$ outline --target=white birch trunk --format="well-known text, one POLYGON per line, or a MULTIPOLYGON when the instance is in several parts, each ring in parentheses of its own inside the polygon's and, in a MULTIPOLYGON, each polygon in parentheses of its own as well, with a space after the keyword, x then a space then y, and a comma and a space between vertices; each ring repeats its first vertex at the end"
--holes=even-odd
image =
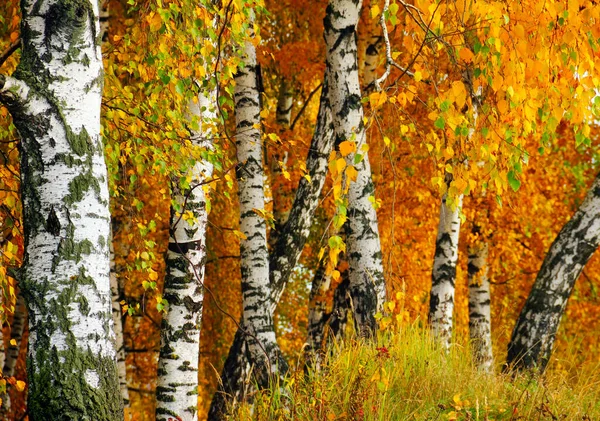
POLYGON ((31 419, 78 419, 115 420, 123 418, 122 401, 119 393, 111 311, 109 272, 109 238, 110 224, 107 177, 100 134, 100 112, 102 77, 102 63, 99 43, 98 6, 96 1, 48 0, 44 2, 25 0, 21 2, 22 20, 22 58, 13 78, 0 76, 0 100, 9 108, 21 138, 22 190, 26 249, 20 285, 28 304, 30 322, 28 379, 29 385, 28 411, 31 419))
MULTIPOLYGON (((169 245, 166 262, 167 270, 163 295, 169 304, 163 318, 161 332, 161 345, 158 370, 156 420, 178 419, 193 421, 197 420, 198 374, 200 328, 204 295, 203 287, 206 253, 206 231, 208 219, 206 189, 202 184, 212 176, 213 166, 207 161, 198 161, 188 172, 191 189, 181 190, 175 178, 172 185, 175 206, 172 206, 169 245), (190 211, 194 218, 186 220, 181 216, 190 211)), ((216 99, 214 93, 207 97, 200 93, 198 103, 190 102, 189 113, 200 120, 201 131, 192 134, 192 143, 198 147, 211 149, 214 132, 202 130, 203 120, 213 123, 216 110, 216 99)))
MULTIPOLYGON (((269 258, 271 294, 269 308, 272 315, 284 291, 286 285, 301 253, 310 231, 312 220, 327 174, 327 160, 333 145, 333 128, 328 96, 328 72, 326 69, 320 100, 320 105, 315 130, 307 158, 306 167, 312 181, 301 178, 289 216, 277 239, 275 246, 269 258)), ((231 402, 238 402, 244 399, 248 384, 245 380, 249 365, 244 331, 238 329, 223 369, 219 389, 212 400, 208 416, 209 420, 222 420, 227 416, 228 407, 231 402)))
POLYGON ((439 222, 432 274, 432 286, 430 296, 429 322, 434 336, 439 340, 444 348, 448 349, 452 338, 452 329, 455 291, 456 267, 458 256, 458 242, 461 222, 459 217, 459 213, 462 203, 462 196, 458 197, 453 211, 447 203, 447 195, 444 194, 440 208, 439 222))
POLYGON ((279 373, 285 373, 287 368, 276 341, 270 302, 271 291, 269 283, 269 257, 267 248, 266 221, 254 211, 265 208, 262 157, 262 143, 261 134, 258 128, 260 124, 260 104, 256 73, 257 69, 255 46, 246 40, 243 59, 245 66, 239 70, 235 78, 236 84, 234 93, 236 121, 236 139, 238 163, 237 175, 239 190, 240 214, 240 230, 246 238, 240 240, 242 283, 243 327, 247 334, 246 339, 258 387, 263 388, 268 387, 270 380, 279 373))
MULTIPOLYGON (((469 247, 468 254, 469 318, 469 328, 472 353, 474 362, 478 369, 485 372, 492 372, 493 368, 493 359, 491 333, 491 312, 490 305, 491 303, 488 258, 488 243, 485 239, 481 239, 477 242, 469 247)), ((475 232, 477 227, 473 226, 475 232)))
POLYGON ((348 155, 347 159, 348 165, 355 165, 358 175, 356 180, 350 184, 348 196, 348 221, 347 252, 350 269, 350 293, 352 298, 354 319, 360 337, 371 337, 376 329, 375 313, 382 310, 386 295, 380 240, 378 230, 377 215, 368 197, 375 195, 368 153, 361 150, 366 141, 357 62, 356 27, 359 18, 361 3, 348 0, 330 0, 325 19, 325 39, 327 51, 327 62, 331 72, 330 96, 336 141, 338 143, 355 138, 358 147, 356 153, 363 155, 359 164, 354 164, 355 153, 348 155))
POLYGON ((110 249, 110 282, 112 309, 112 317, 114 326, 115 338, 115 346, 117 358, 117 364, 119 379, 119 386, 125 408, 129 406, 129 397, 127 381, 126 363, 126 359, 123 336, 123 321, 121 307, 120 303, 121 299, 121 292, 119 287, 118 278, 119 274, 116 272, 115 257, 113 242, 112 229, 109 243, 110 249))
POLYGON ((562 228, 549 250, 540 269, 533 287, 516 323, 508 349, 507 366, 518 369, 538 369, 543 372, 551 356, 553 345, 560 321, 576 281, 584 267, 600 244, 600 176, 597 176, 580 207, 569 221, 562 228))

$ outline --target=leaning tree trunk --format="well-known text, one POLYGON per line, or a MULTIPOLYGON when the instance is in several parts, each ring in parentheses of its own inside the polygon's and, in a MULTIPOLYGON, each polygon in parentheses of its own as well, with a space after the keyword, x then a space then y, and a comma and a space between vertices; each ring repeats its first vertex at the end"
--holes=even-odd
MULTIPOLYGON (((491 335, 490 285, 489 278, 488 253, 488 243, 486 239, 481 238, 469 247, 468 254, 469 316, 469 328, 471 345, 474 362, 478 369, 485 372, 491 372, 493 368, 493 359, 491 335)), ((473 231, 476 235, 479 231, 477 225, 473 225, 473 231)))
MULTIPOLYGON (((313 215, 326 178, 327 170, 327 160, 333 146, 333 129, 328 97, 328 71, 326 70, 320 99, 320 103, 315 130, 309 151, 306 166, 311 182, 304 177, 300 179, 293 205, 286 223, 277 237, 277 241, 269 259, 271 292, 269 307, 271 314, 273 314, 300 255, 310 231, 313 215)), ((244 375, 249 364, 247 356, 244 332, 238 329, 231 347, 221 375, 221 381, 211 403, 208 419, 212 420, 225 419, 228 404, 242 400, 246 385, 244 375)))
POLYGON ((24 214, 25 254, 20 286, 28 304, 30 325, 28 371, 29 388, 28 407, 30 419, 117 420, 123 417, 113 338, 109 273, 109 243, 110 222, 107 174, 100 135, 100 112, 102 77, 102 61, 99 43, 98 6, 96 1, 48 0, 44 2, 23 0, 21 4, 22 57, 13 77, 0 76, 0 100, 8 107, 21 138, 22 193, 24 214))
MULTIPOLYGON (((177 182, 178 178, 174 178, 172 186, 174 196, 171 211, 169 246, 166 259, 166 274, 163 295, 168 303, 167 310, 162 321, 157 387, 156 420, 180 419, 185 420, 197 420, 198 369, 200 330, 204 293, 203 295, 204 266, 206 254, 207 198, 204 183, 211 177, 213 168, 209 161, 199 161, 186 171, 191 180, 187 189, 181 189, 177 182), (192 214, 193 218, 183 219, 183 214, 192 214)), ((212 94, 209 98, 200 93, 197 104, 190 100, 189 113, 199 120, 200 131, 192 133, 192 144, 208 149, 212 148, 212 132, 201 130, 207 118, 212 125, 215 117, 215 100, 212 94)))
POLYGON ((328 66, 331 70, 331 103, 336 143, 356 138, 357 152, 347 155, 347 165, 354 165, 358 173, 356 180, 350 184, 348 196, 348 221, 347 252, 350 269, 350 293, 352 298, 354 319, 359 335, 363 337, 371 337, 375 333, 377 325, 374 315, 382 310, 386 295, 380 242, 376 212, 369 198, 374 195, 374 190, 368 153, 360 148, 366 144, 366 134, 363 119, 357 60, 356 28, 360 14, 361 2, 348 0, 330 0, 324 23, 328 66), (363 155, 359 162, 354 164, 357 153, 363 155))
POLYGON ((458 256, 458 244, 460 225, 459 213, 462 202, 462 196, 458 197, 453 210, 447 203, 447 194, 444 194, 441 204, 432 275, 432 286, 430 296, 429 321, 434 336, 441 342, 442 346, 448 349, 451 343, 455 289, 456 267, 458 256))
POLYGON ((545 258, 532 289, 516 323, 508 348, 507 366, 517 369, 538 369, 543 372, 551 356, 552 348, 561 318, 576 281, 584 267, 600 244, 600 175, 595 179, 582 204, 570 220, 565 224, 550 248, 545 258))
POLYGON ((287 366, 276 341, 273 319, 273 313, 270 308, 269 257, 267 246, 266 221, 256 211, 265 208, 262 157, 262 143, 261 134, 258 128, 260 124, 260 102, 257 81, 257 67, 255 47, 250 41, 246 41, 244 52, 244 68, 239 70, 235 78, 236 84, 234 93, 236 122, 236 139, 238 163, 237 174, 239 190, 240 214, 240 230, 245 236, 240 241, 242 284, 242 304, 243 310, 242 325, 246 333, 246 340, 253 367, 252 371, 258 388, 267 388, 272 380, 287 371, 287 366))

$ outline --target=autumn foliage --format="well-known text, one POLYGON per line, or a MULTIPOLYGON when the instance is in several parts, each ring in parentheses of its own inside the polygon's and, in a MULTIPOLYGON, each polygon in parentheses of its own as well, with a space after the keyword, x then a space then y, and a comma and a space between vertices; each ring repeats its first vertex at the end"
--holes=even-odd
MULTIPOLYGON (((363 85, 363 103, 375 192, 371 202, 377 211, 389 303, 379 322, 382 330, 426 324, 440 198, 447 192, 452 201, 464 194, 454 317, 454 340, 458 346, 468 347, 467 246, 482 237, 489 240, 493 347, 498 368, 504 360, 512 329, 547 251, 561 227, 572 216, 600 168, 598 119, 600 78, 600 7, 592 0, 546 1, 391 1, 386 11, 383 1, 366 0, 358 29, 359 67, 363 76, 368 48, 376 45, 376 78, 390 71, 380 87, 363 85), (382 12, 389 32, 389 58, 379 23, 382 12), (474 97, 480 102, 477 115, 472 114, 474 97), (479 235, 470 229, 477 220, 479 235)), ((108 35, 103 44, 105 72, 102 112, 102 132, 109 171, 115 259, 121 292, 130 405, 125 412, 134 420, 153 420, 161 312, 167 304, 161 294, 168 238, 172 180, 186 185, 185 172, 197 159, 208 160, 216 167, 211 188, 199 372, 199 419, 205 416, 240 317, 239 216, 235 170, 233 79, 240 62, 240 46, 249 30, 248 10, 254 9, 257 53, 262 77, 261 110, 268 203, 259 213, 269 221, 271 236, 276 232, 273 215, 289 212, 299 180, 307 176, 305 161, 314 129, 325 62, 322 23, 327 2, 306 0, 195 2, 188 0, 107 0, 110 13, 108 35), (187 107, 195 91, 217 86, 219 95, 218 121, 204 123, 219 128, 214 150, 199 152, 190 144, 187 107), (291 126, 282 126, 275 118, 282 81, 293 95, 291 126)), ((334 291, 346 268, 343 245, 334 241, 344 221, 339 206, 346 177, 352 178, 352 170, 333 161, 302 257, 278 306, 275 319, 279 345, 294 372, 303 370, 310 284, 320 263, 328 266, 334 282, 324 298, 330 307, 334 291)), ((5 108, 0 107, 0 285, 3 291, 0 315, 5 350, 10 346, 11 320, 18 286, 13 276, 23 257, 22 213, 19 192, 18 135, 5 108)), ((600 358, 600 256, 594 256, 575 286, 560 328, 551 367, 558 374, 570 373, 600 358)), ((15 377, 0 380, 0 396, 8 385, 12 406, 5 419, 17 419, 25 413, 25 339, 15 377)), ((20 37, 18 1, 10 0, 0 3, 0 54, 20 37)), ((0 73, 11 73, 20 59, 18 49, 0 64, 0 73)), ((467 405, 460 395, 448 403, 458 413, 467 405)), ((350 138, 340 149, 355 147, 350 138)))

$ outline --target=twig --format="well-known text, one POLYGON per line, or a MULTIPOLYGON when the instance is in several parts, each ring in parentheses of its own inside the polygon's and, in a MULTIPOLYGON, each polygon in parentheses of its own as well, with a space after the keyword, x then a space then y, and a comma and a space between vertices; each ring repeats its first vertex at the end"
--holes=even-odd
POLYGON ((0 66, 2 66, 7 59, 20 47, 21 43, 21 39, 19 38, 10 45, 7 50, 4 51, 0 56, 0 66))

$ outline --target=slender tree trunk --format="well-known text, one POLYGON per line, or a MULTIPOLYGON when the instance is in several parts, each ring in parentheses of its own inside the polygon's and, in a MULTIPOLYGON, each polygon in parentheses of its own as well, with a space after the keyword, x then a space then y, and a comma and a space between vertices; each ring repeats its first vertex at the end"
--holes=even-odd
MULTIPOLYGON (((9 343, 4 360, 2 363, 2 376, 5 378, 9 378, 14 376, 16 364, 17 364, 20 352, 22 340, 27 318, 27 312, 24 298, 19 289, 17 292, 15 307, 12 322, 10 326, 10 341, 14 340, 15 344, 9 343)), ((2 412, 9 412, 11 407, 10 395, 7 393, 2 396, 2 412)), ((4 352, 2 352, 2 356, 4 357, 4 352)))
MULTIPOLYGON (((278 235, 285 223, 287 216, 285 194, 285 190, 279 186, 283 176, 283 171, 287 164, 288 157, 287 152, 277 152, 272 154, 272 158, 269 163, 271 178, 271 189, 273 205, 272 206, 273 212, 274 228, 270 233, 268 241, 271 250, 275 247, 278 235)), ((289 128, 291 120, 291 113, 293 106, 293 96, 291 88, 288 82, 282 77, 280 84, 276 112, 276 122, 279 124, 281 133, 289 128)))
MULTIPOLYGON (((458 257, 458 243, 460 228, 459 212, 462 204, 462 196, 458 198, 454 210, 447 204, 447 196, 445 193, 441 203, 438 229, 432 275, 432 287, 430 297, 429 321, 434 335, 446 349, 449 348, 452 337, 452 329, 454 304, 456 269, 456 265, 458 257)), ((448 179, 446 184, 450 184, 448 179)))
MULTIPOLYGON (((477 242, 469 247, 468 264, 469 304, 469 328, 471 345, 474 362, 480 371, 489 372, 493 371, 493 359, 491 333, 490 289, 488 259, 488 243, 486 239, 480 238, 477 242)), ((473 229, 475 235, 479 232, 478 226, 474 224, 473 229)))
MULTIPOLYGON (((310 231, 313 215, 326 178, 328 157, 333 147, 333 129, 328 97, 328 71, 326 70, 321 94, 316 126, 309 151, 306 165, 311 181, 301 177, 290 214, 283 228, 277 238, 276 244, 270 255, 270 272, 271 298, 269 305, 272 315, 284 291, 286 285, 301 253, 310 231)), ((246 382, 244 375, 249 364, 247 356, 244 331, 238 330, 231 347, 221 375, 221 382, 218 390, 214 395, 207 419, 214 420, 224 419, 228 410, 227 406, 232 402, 239 402, 243 400, 246 382)))
POLYGON ((0 76, 0 100, 9 108, 21 138, 22 193, 24 213, 25 255, 20 285, 28 304, 30 323, 28 374, 29 385, 28 406, 30 419, 117 420, 123 418, 123 403, 120 395, 112 323, 109 272, 109 241, 110 223, 107 175, 100 136, 100 112, 102 77, 102 62, 99 44, 98 6, 96 1, 48 0, 44 3, 22 0, 22 52, 21 61, 13 77, 0 76))
POLYGON ((576 281, 584 267, 600 244, 600 176, 597 176, 580 207, 569 221, 564 225, 547 253, 532 289, 516 323, 508 349, 507 366, 517 369, 538 369, 543 373, 551 356, 552 348, 561 318, 576 281))
POLYGON ((285 129, 289 128, 291 121, 291 114, 293 106, 293 95, 292 88, 289 82, 283 77, 281 77, 278 96, 278 100, 276 110, 276 121, 281 127, 285 129))
POLYGON ((13 320, 10 327, 10 341, 14 340, 15 345, 9 345, 4 363, 2 372, 4 377, 10 377, 14 376, 15 369, 18 359, 23 335, 27 319, 27 313, 25 300, 21 292, 18 291, 16 299, 15 311, 14 313, 13 320))
POLYGON ((348 271, 341 272, 342 281, 338 286, 335 291, 333 299, 333 306, 331 314, 327 321, 331 335, 336 341, 340 342, 344 337, 344 333, 346 330, 348 319, 348 314, 351 307, 350 303, 351 299, 349 291, 349 282, 348 271))
POLYGON ((257 128, 260 124, 260 106, 257 82, 257 65, 254 45, 247 40, 244 52, 244 68, 238 70, 234 94, 236 118, 236 139, 238 163, 237 173, 240 205, 240 230, 245 236, 240 242, 242 286, 243 327, 247 334, 246 340, 253 368, 253 374, 259 388, 267 388, 272 379, 287 371, 287 365, 283 359, 276 340, 273 319, 273 313, 270 307, 269 258, 267 246, 266 221, 254 211, 265 208, 262 157, 262 141, 260 132, 257 128))
MULTIPOLYGON (((172 185, 174 199, 171 211, 169 246, 166 259, 166 275, 163 295, 168 303, 167 311, 163 317, 161 329, 161 345, 158 370, 156 420, 182 419, 186 420, 197 420, 199 340, 204 293, 203 286, 206 251, 206 232, 208 216, 206 192, 202 184, 212 176, 212 165, 206 161, 198 161, 188 171, 188 175, 191 180, 189 189, 181 189, 178 184, 178 178, 174 179, 172 185), (186 214, 193 215, 193 218, 183 219, 186 214)), ((214 119, 215 102, 214 95, 207 97, 200 93, 197 104, 191 101, 189 107, 190 114, 198 118, 201 129, 203 125, 202 119, 214 119)), ((192 144, 208 149, 212 148, 212 132, 200 130, 192 134, 192 144)))
POLYGON ((360 148, 367 143, 363 118, 357 61, 356 28, 359 18, 361 3, 348 0, 330 0, 324 24, 328 66, 331 70, 331 103, 336 143, 356 138, 357 154, 361 154, 362 158, 358 164, 354 164, 355 154, 351 153, 347 158, 348 165, 354 165, 358 173, 357 179, 350 184, 348 196, 348 223, 347 252, 350 269, 350 293, 352 297, 354 319, 359 335, 363 337, 371 337, 376 330, 375 314, 382 309, 386 294, 381 250, 376 212, 368 198, 374 195, 374 191, 368 154, 360 148))
POLYGON ((321 261, 313 279, 311 290, 309 295, 307 339, 304 350, 305 356, 305 360, 307 367, 313 367, 319 369, 322 357, 321 353, 323 342, 325 326, 330 315, 327 311, 327 298, 326 296, 331 284, 331 276, 326 274, 325 266, 321 261))
POLYGON ((123 399, 124 407, 129 407, 129 394, 127 382, 126 360, 123 336, 123 321, 120 301, 122 295, 119 287, 118 278, 119 274, 116 272, 115 255, 112 232, 112 229, 109 243, 110 251, 110 282, 112 309, 112 314, 115 336, 115 344, 120 391, 123 399))

